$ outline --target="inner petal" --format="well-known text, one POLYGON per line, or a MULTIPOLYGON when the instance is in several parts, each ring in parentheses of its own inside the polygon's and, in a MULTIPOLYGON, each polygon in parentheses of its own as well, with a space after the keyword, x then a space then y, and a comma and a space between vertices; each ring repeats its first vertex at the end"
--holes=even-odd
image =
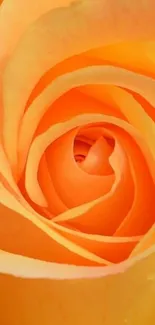
POLYGON ((53 220, 59 222, 64 223, 64 222, 84 232, 91 233, 108 235, 112 235, 116 230, 120 223, 124 218, 132 206, 134 194, 134 187, 132 177, 128 160, 126 155, 124 151, 117 141, 113 153, 110 158, 110 163, 114 171, 115 175, 115 182, 108 194, 102 196, 98 201, 94 202, 90 208, 83 210, 82 205, 79 210, 67 212, 54 218, 53 220))
POLYGON ((59 224, 53 223, 52 222, 53 227, 67 238, 74 242, 74 243, 79 244, 86 249, 107 260, 114 263, 118 263, 129 257, 130 254, 136 245, 140 240, 141 238, 140 236, 134 237, 111 237, 91 234, 83 233, 70 227, 68 229, 67 225, 63 226, 59 224))
POLYGON ((80 167, 88 173, 91 174, 101 175, 105 175, 112 174, 113 172, 112 168, 109 162, 109 157, 111 153, 111 148, 110 146, 104 137, 102 136, 92 145, 85 159, 81 162, 80 167))
POLYGON ((39 183, 47 201, 48 205, 47 209, 52 213, 52 214, 57 215, 67 210, 67 208, 66 206, 59 196, 54 186, 52 178, 51 178, 46 159, 46 157, 44 154, 41 160, 38 171, 38 179, 39 183))
POLYGON ((75 139, 74 144, 74 156, 75 160, 77 163, 81 163, 84 160, 88 153, 90 148, 90 145, 88 143, 81 141, 77 139, 75 139))
POLYGON ((151 176, 150 172, 144 157, 141 150, 129 135, 116 127, 111 127, 114 133, 117 133, 117 136, 127 154, 129 158, 131 167, 132 175, 134 181, 135 191, 135 196, 132 208, 128 213, 126 217, 122 222, 118 228, 115 234, 117 236, 129 236, 144 235, 149 229, 155 221, 154 203, 155 197, 155 192, 154 183, 151 176))
POLYGON ((94 175, 92 174, 101 175, 112 174, 113 172, 112 168, 109 162, 109 157, 111 154, 113 150, 114 146, 114 141, 113 140, 106 137, 106 132, 103 127, 96 127, 96 129, 93 125, 93 127, 87 127, 80 129, 75 139, 74 144, 74 156, 76 161, 79 165, 80 168, 85 171, 89 174, 94 175))
POLYGON ((96 175, 90 175, 80 168, 76 162, 74 158, 74 150, 73 152, 74 144, 74 140, 77 133, 77 128, 67 133, 52 143, 49 147, 46 152, 46 157, 49 171, 55 187, 61 198, 66 205, 71 208, 98 198, 105 194, 109 192, 113 184, 115 177, 114 175, 108 175, 104 176, 96 175))

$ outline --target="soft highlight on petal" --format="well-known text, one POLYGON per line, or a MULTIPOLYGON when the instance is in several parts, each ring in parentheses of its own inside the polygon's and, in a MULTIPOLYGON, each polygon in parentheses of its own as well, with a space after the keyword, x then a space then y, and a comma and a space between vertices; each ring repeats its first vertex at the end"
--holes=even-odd
POLYGON ((1 251, 0 254, 0 264, 4 265, 4 261, 6 261, 5 267, 3 265, 0 279, 1 294, 0 297, 1 310, 0 319, 3 324, 20 325, 24 323, 26 325, 41 324, 51 325, 51 320, 56 325, 63 324, 65 318, 66 324, 71 325, 74 323, 75 325, 86 324, 93 325, 97 322, 98 325, 103 325, 103 321, 108 325, 114 324, 118 325, 128 323, 134 325, 140 324, 143 325, 149 324, 154 325, 155 320, 154 305, 155 294, 154 285, 155 278, 154 273, 154 249, 152 248, 149 252, 137 259, 126 271, 117 266, 117 274, 112 271, 111 267, 105 268, 79 268, 47 264, 32 260, 24 261, 23 257, 13 256, 1 251), (58 281, 59 274, 62 280, 62 273, 65 279, 68 274, 71 279, 66 281, 58 281), (77 279, 73 278, 77 274, 77 279), (88 275, 89 279, 86 279, 88 275), (94 278, 95 273, 96 279, 94 278))

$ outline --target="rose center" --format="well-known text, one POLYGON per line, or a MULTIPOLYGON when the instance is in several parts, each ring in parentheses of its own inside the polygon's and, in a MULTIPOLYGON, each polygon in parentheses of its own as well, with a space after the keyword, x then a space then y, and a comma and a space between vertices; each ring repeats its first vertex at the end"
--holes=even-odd
POLYGON ((109 162, 109 159, 113 151, 114 147, 114 140, 111 138, 107 137, 107 136, 104 132, 103 128, 97 127, 99 128, 95 128, 91 127, 91 128, 82 129, 77 135, 74 141, 74 158, 79 167, 83 170, 89 174, 96 175, 108 175, 113 173, 112 167, 111 166, 109 162))

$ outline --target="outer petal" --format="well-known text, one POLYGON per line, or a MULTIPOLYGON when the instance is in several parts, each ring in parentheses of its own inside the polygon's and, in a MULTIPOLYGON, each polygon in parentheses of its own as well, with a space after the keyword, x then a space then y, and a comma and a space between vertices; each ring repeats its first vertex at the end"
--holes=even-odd
POLYGON ((0 247, 10 252, 49 261, 52 261, 72 264, 84 265, 96 265, 100 264, 105 265, 105 264, 110 265, 111 263, 90 252, 86 249, 77 245, 58 233, 58 232, 51 228, 49 229, 46 224, 37 219, 22 207, 19 202, 15 200, 13 196, 9 194, 2 187, 0 190, 0 195, 4 197, 3 200, 4 204, 9 205, 18 213, 13 213, 13 211, 0 206, 0 247), (87 264, 87 260, 93 263, 89 262, 87 264))
POLYGON ((8 0, 0 0, 0 4, 3 2, 1 9, 0 24, 0 34, 1 42, 2 46, 0 52, 0 56, 1 58, 9 56, 16 46, 20 38, 30 24, 48 11, 62 6, 64 7, 71 4, 72 0, 57 0, 56 2, 53 0, 47 0, 41 1, 43 0, 33 1, 29 0, 25 1, 15 0, 14 1, 8 0))
MULTIPOLYGON (((5 254, 5 252, 0 251, 0 260, 1 268, 3 272, 0 277, 0 303, 1 309, 0 318, 1 324, 10 325, 35 325, 52 325, 50 324, 59 325, 95 325, 93 324, 102 325, 123 325, 127 324, 132 325, 147 325, 145 324, 154 325, 155 321, 154 300, 155 302, 155 275, 154 271, 155 257, 154 249, 142 259, 140 259, 127 270, 121 273, 100 277, 98 267, 98 275, 96 279, 74 279, 73 272, 75 271, 73 266, 71 271, 66 267, 66 273, 70 275, 71 279, 61 281, 54 278, 61 273, 59 265, 55 266, 51 264, 41 264, 32 260, 24 261, 24 258, 16 256, 5 254)), ((66 266, 62 266, 63 273, 66 266)), ((81 271, 77 268, 79 275, 81 271)))

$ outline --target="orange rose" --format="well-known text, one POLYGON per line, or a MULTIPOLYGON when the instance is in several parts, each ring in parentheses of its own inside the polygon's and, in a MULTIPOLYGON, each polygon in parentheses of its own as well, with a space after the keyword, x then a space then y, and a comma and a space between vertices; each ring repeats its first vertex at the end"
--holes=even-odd
POLYGON ((154 0, 130 2, 123 0, 77 0, 73 2, 69 0, 42 0, 36 1, 4 0, 0 9, 0 27, 1 47, 0 52, 1 82, 0 185, 0 304, 1 308, 0 319, 2 325, 81 325, 138 325, 153 325, 155 321, 154 303, 155 297, 155 225, 155 68, 155 28, 154 17, 155 7, 154 0))

